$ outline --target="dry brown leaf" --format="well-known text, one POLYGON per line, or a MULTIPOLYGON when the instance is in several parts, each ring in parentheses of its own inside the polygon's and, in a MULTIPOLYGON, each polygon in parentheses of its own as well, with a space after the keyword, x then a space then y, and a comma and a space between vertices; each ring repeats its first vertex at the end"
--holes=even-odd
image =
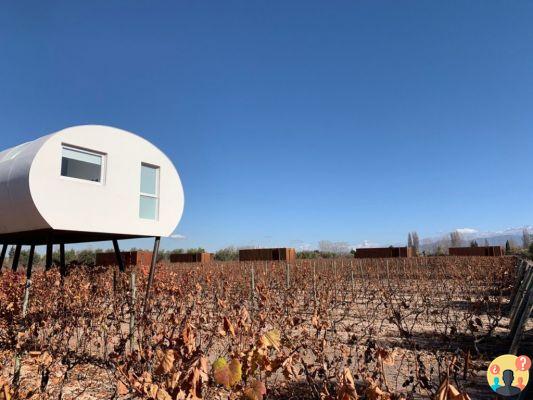
POLYGON ((150 383, 146 383, 143 387, 143 392, 149 397, 153 399, 155 399, 158 391, 158 386, 154 384, 150 383))
POLYGON ((165 391, 166 390, 160 388, 157 392, 156 399, 157 400, 173 400, 169 393, 165 391))
POLYGON ((368 400, 390 400, 392 396, 388 393, 382 390, 378 385, 371 381, 365 392, 366 396, 368 400))
POLYGON ((173 350, 169 349, 165 351, 157 350, 157 355, 159 360, 159 364, 156 369, 155 373, 159 375, 169 373, 172 371, 175 359, 173 350))
POLYGON ((249 387, 244 390, 243 399, 248 400, 263 400, 263 397, 266 393, 266 389, 265 384, 259 381, 254 381, 249 387))
POLYGON ((279 351, 281 339, 280 340, 281 336, 279 330, 275 329, 274 329, 262 335, 259 341, 259 345, 267 348, 272 347, 279 351))
POLYGON ((376 355, 379 361, 380 359, 384 365, 390 366, 394 365, 395 360, 396 352, 395 350, 391 351, 381 348, 376 349, 376 355))
POLYGON ((235 331, 233 325, 226 316, 225 318, 224 316, 224 330, 226 333, 230 333, 233 336, 235 336, 235 331))
POLYGON ((357 400, 358 398, 353 377, 349 368, 344 368, 341 378, 341 385, 337 396, 337 400, 357 400))
POLYGON ((117 384, 117 394, 121 396, 123 396, 129 393, 129 389, 123 382, 119 380, 117 384))

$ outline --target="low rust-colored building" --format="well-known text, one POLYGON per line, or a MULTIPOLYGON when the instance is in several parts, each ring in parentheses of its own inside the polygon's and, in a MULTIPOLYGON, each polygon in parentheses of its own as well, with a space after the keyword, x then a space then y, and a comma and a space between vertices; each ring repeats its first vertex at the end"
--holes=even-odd
MULTIPOLYGON (((120 252, 125 266, 150 266, 152 256, 152 252, 146 251, 131 251, 127 252, 120 252)), ((96 262, 95 262, 97 266, 108 266, 117 265, 117 258, 114 252, 107 252, 103 253, 97 253, 96 256, 96 262)))
POLYGON ((239 261, 285 261, 292 262, 296 261, 296 252, 294 248, 267 248, 265 249, 245 249, 239 250, 239 261))
POLYGON ((504 255, 504 251, 502 247, 498 246, 482 246, 478 247, 453 247, 449 248, 449 256, 484 256, 499 257, 504 255))
POLYGON ((170 256, 170 263, 192 263, 196 262, 205 263, 211 262, 213 259, 213 254, 209 253, 172 253, 170 256))
POLYGON ((398 258, 415 257, 416 255, 414 248, 410 247, 388 247, 384 248, 357 248, 354 257, 357 258, 398 258))

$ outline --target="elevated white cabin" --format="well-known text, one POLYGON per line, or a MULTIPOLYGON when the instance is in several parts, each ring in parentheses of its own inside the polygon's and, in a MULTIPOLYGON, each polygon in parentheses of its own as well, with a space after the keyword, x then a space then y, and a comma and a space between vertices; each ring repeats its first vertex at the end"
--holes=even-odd
POLYGON ((138 237, 163 237, 171 235, 181 218, 184 205, 184 195, 180 178, 173 164, 165 154, 148 141, 130 132, 108 126, 86 125, 71 127, 4 151, 0 152, 0 243, 21 244, 68 243, 138 237))

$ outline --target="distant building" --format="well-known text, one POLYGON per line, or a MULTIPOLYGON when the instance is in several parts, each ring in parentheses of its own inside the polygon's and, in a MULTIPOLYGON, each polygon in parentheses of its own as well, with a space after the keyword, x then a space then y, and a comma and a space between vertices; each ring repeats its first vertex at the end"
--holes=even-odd
MULTIPOLYGON (((152 257, 152 252, 146 251, 131 251, 129 252, 122 252, 120 253, 125 266, 150 266, 151 261, 152 257)), ((117 260, 115 252, 106 252, 102 253, 96 253, 96 260, 95 264, 98 266, 108 266, 117 265, 117 260)))
POLYGON ((296 252, 294 248, 269 248, 265 249, 245 249, 239 250, 239 260, 242 261, 285 261, 292 262, 296 261, 296 252))
POLYGON ((213 254, 209 253, 171 253, 170 256, 170 263, 192 263, 196 262, 205 263, 211 262, 213 259, 213 254))
POLYGON ((413 247, 388 247, 384 248, 357 248, 354 257, 357 258, 400 258, 413 257, 417 255, 413 247))
POLYGON ((504 251, 502 247, 498 246, 482 246, 478 247, 453 247, 449 248, 449 256, 486 256, 499 257, 504 255, 504 251))

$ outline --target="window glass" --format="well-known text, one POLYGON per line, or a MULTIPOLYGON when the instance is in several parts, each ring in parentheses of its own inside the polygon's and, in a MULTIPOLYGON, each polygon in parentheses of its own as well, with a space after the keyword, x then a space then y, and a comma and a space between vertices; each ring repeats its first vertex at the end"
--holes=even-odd
POLYGON ((158 198, 141 195, 140 198, 140 217, 144 219, 148 219, 155 220, 157 219, 157 206, 158 198))
POLYGON ((160 168, 143 164, 141 166, 140 202, 139 218, 155 220, 158 218, 159 188, 158 189, 159 181, 159 169, 160 168))
POLYGON ((157 174, 158 168, 150 167, 152 166, 142 165, 141 168, 141 193, 148 194, 156 196, 157 194, 156 189, 157 191, 157 174))
POLYGON ((95 153, 63 147, 62 153, 61 176, 86 180, 94 182, 101 182, 102 178, 102 172, 103 156, 95 153))

